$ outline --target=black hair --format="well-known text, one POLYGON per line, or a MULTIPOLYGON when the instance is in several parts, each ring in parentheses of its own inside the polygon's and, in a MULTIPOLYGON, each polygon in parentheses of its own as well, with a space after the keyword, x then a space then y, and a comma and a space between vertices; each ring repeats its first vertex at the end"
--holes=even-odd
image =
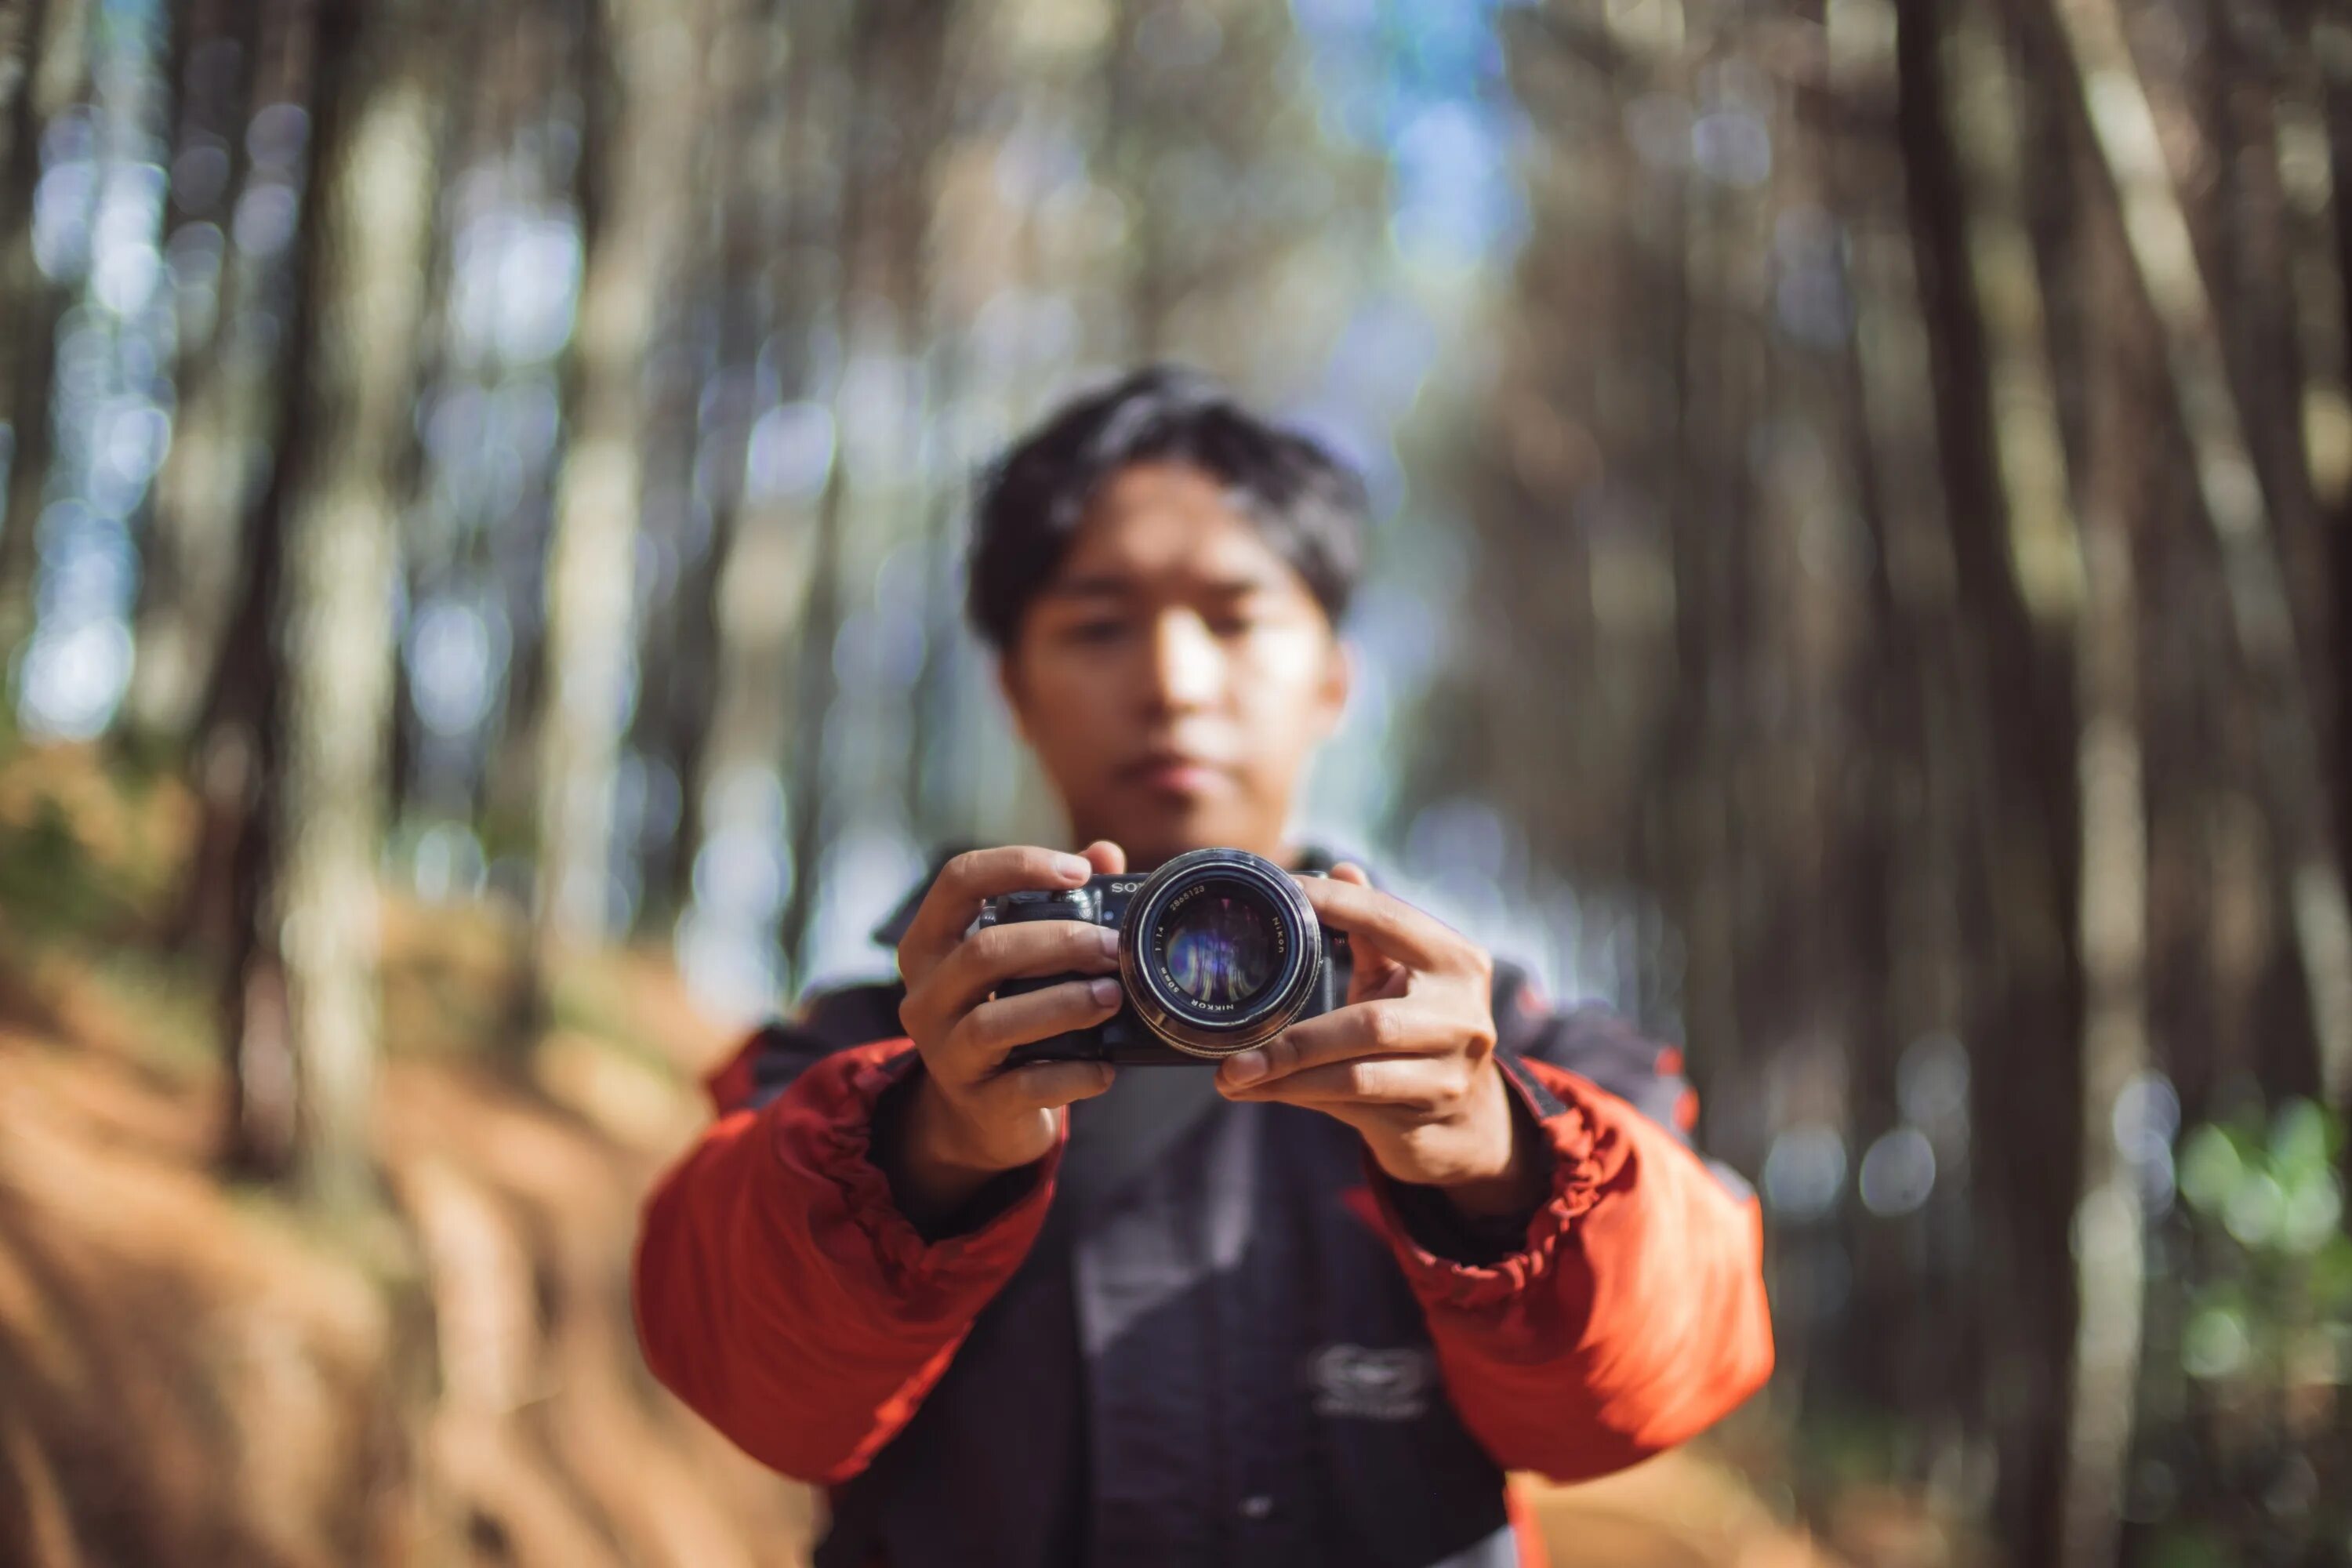
POLYGON ((1000 651, 1013 646, 1023 613, 1055 574, 1098 487, 1125 468, 1148 461, 1181 461, 1223 484, 1232 502, 1299 574, 1335 626, 1339 623, 1360 573, 1370 504, 1363 479, 1315 439, 1257 416, 1210 376, 1183 367, 1158 363, 1134 371, 1112 384, 1067 401, 981 473, 975 500, 968 574, 968 614, 980 637, 1000 651))

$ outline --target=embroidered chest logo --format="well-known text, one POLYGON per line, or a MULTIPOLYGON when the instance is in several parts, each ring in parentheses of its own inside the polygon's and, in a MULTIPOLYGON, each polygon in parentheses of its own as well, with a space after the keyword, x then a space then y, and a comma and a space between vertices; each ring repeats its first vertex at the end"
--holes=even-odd
POLYGON ((1412 1420, 1426 1413, 1428 1391, 1434 1381, 1433 1356, 1428 1349, 1414 1347, 1376 1348, 1337 1342, 1315 1352, 1309 1363, 1317 1415, 1390 1421, 1412 1420))

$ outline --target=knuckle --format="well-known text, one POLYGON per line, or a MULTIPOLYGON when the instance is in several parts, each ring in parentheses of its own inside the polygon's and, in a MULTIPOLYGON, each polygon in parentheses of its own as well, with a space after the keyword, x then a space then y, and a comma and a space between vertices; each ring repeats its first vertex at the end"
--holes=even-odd
POLYGON ((1276 1036, 1260 1047, 1267 1060, 1270 1076, 1287 1073, 1297 1069, 1306 1058, 1306 1052, 1300 1042, 1292 1035, 1286 1033, 1276 1036))
POLYGON ((956 1058, 971 1059, 994 1049, 1003 1019, 993 1005, 984 1004, 961 1017, 946 1033, 942 1042, 943 1048, 956 1058))
POLYGON ((1002 965, 1017 951, 1016 937, 1023 928, 1016 926, 992 926, 974 932, 963 944, 966 961, 984 971, 993 971, 1002 965))
POLYGON ((1451 1109, 1464 1105, 1471 1097, 1475 1080, 1472 1064, 1464 1058, 1456 1058, 1449 1061, 1440 1074, 1431 1097, 1433 1111, 1451 1109))
POLYGON ((1436 1118, 1448 1102, 1448 1097, 1425 1076, 1394 1082, 1387 1098, 1393 1106, 1409 1116, 1426 1121, 1436 1118))
POLYGON ((978 877, 984 865, 982 858, 985 852, 978 850, 965 850, 952 857, 944 865, 938 881, 941 883, 961 884, 971 882, 978 877))
POLYGON ((1366 1043, 1378 1051, 1393 1051, 1403 1043, 1403 1022, 1395 1012, 1382 1008, 1375 1008, 1369 1012, 1363 1026, 1366 1043))
POLYGON ((1365 1063, 1360 1071, 1362 1098, 1381 1102, 1407 1114, 1423 1118, 1432 1114, 1444 1097, 1428 1074, 1418 1069, 1420 1064, 1393 1061, 1365 1063))
POLYGON ((971 1047, 975 1027, 974 1014, 968 1014, 958 1019, 940 1034, 938 1047, 940 1052, 951 1057, 961 1056, 971 1047))
POLYGON ((1425 1122, 1405 1129, 1400 1140, 1407 1154, 1418 1163, 1432 1169, 1441 1169, 1453 1162, 1455 1152, 1452 1139, 1445 1129, 1425 1122))

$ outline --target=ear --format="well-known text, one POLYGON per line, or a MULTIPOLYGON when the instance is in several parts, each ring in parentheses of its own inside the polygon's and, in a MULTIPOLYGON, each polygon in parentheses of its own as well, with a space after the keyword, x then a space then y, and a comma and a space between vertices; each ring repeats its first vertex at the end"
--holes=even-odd
POLYGON ((999 650, 992 659, 992 673, 996 686, 1009 713, 1016 734, 1025 745, 1031 742, 1014 656, 1012 650, 999 650))
POLYGON ((1341 720, 1355 682, 1357 656, 1353 646, 1335 632, 1330 639, 1325 668, 1318 684, 1316 717, 1320 735, 1328 736, 1335 731, 1341 720))

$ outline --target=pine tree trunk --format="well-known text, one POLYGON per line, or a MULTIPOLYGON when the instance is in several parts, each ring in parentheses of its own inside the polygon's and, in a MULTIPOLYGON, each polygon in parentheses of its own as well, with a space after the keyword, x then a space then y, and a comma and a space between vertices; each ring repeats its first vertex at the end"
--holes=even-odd
MULTIPOLYGON (((2022 1562, 2054 1562, 2061 1531, 2063 1392, 2075 1325, 2065 1211, 2049 1193, 2074 1190, 2080 1098, 2075 1064, 2081 978, 2073 939, 2078 872, 2071 646, 2056 590, 2045 589, 2038 609, 2018 546, 2048 531, 2013 515, 1993 396, 2004 355, 1981 297, 1984 285, 1948 74, 1951 37, 1973 20, 1958 0, 1926 0, 1898 8, 1899 124, 1919 282, 1936 390, 1938 443, 1961 629, 1983 738, 1990 747, 1976 881, 1965 901, 1970 944, 1979 952, 1979 994, 1968 997, 1979 1268, 1978 1304, 1987 1351, 1985 1412, 1996 1463, 1992 1531, 2022 1562)), ((2000 271, 2013 282, 2031 283, 2030 261, 2021 279, 2014 244, 2000 271)))
POLYGON ((408 439, 435 183, 434 47, 442 20, 423 4, 331 0, 319 11, 319 134, 305 214, 289 410, 270 506, 277 577, 259 659, 259 827, 240 858, 250 914, 232 976, 236 1074, 247 1102, 235 1107, 241 1163, 291 1174, 309 1201, 334 1210, 365 1204, 371 1192, 367 1133, 378 1052, 378 862, 394 642, 394 485, 408 439), (290 1079, 294 1111, 290 1147, 286 1142, 282 1099, 290 1079))
POLYGON ((2289 863, 2291 918, 2306 990, 2323 1092, 2339 1109, 2352 1108, 2352 900, 2336 833, 2306 671, 2315 629, 2299 622, 2287 587, 2276 523, 2256 479, 2243 414, 2229 380, 2216 313, 2114 0, 2039 0, 2027 9, 2031 32, 2070 67, 2074 108, 2087 126, 2120 212, 2136 280, 2152 306, 2163 345, 2164 381, 2188 440, 2200 500, 2220 552, 2233 634, 2251 677, 2260 724, 2265 802, 2289 863))
POLYGON ((2145 361, 2128 268, 2114 237, 2099 227, 2084 237, 2086 396, 2079 501, 2084 589, 2077 629, 2076 677, 2081 726, 2077 771, 2083 866, 2076 925, 2084 980, 2080 1175, 2073 1224, 2078 1311, 2067 1417, 2067 1463, 2062 1561, 2074 1568, 2105 1568, 2116 1562, 2138 1405, 2143 1310, 2147 1280, 2146 1220, 2137 1172, 2118 1148, 2122 1096, 2149 1063, 2147 977, 2149 847, 2140 715, 2140 629, 2134 541, 2150 518, 2163 516, 2140 446, 2163 412, 2143 391, 2162 371, 2145 361))
MULTIPOLYGON (((267 406, 268 355, 236 327, 265 267, 226 240, 213 279, 210 319, 183 321, 173 382, 176 396, 172 445, 157 479, 134 616, 133 668, 124 708, 132 734, 181 743, 200 723, 200 707, 248 564, 238 526, 257 489, 247 437, 257 410, 267 406)), ((174 40, 174 52, 184 54, 175 147, 226 146, 227 168, 217 191, 197 209, 185 208, 186 181, 175 182, 167 220, 173 231, 187 224, 210 223, 228 231, 249 163, 245 132, 258 104, 264 33, 259 6, 235 1, 205 7, 209 27, 201 37, 174 40)))
POLYGON ((635 550, 646 420, 643 372, 683 249, 691 140, 696 125, 699 23, 645 0, 604 0, 602 18, 614 103, 608 125, 592 112, 587 178, 603 182, 593 193, 572 366, 572 405, 568 446, 559 480, 547 577, 546 703, 540 716, 538 950, 541 973, 563 942, 599 940, 607 933, 615 770, 635 686, 635 550))
MULTIPOLYGON (((45 500, 52 445, 51 400, 58 323, 69 300, 69 289, 43 274, 35 256, 33 226, 34 194, 41 174, 40 135, 50 118, 83 96, 90 67, 89 0, 46 0, 23 20, 30 47, 27 76, 14 94, 6 153, 0 163, 0 422, 9 429, 4 515, 0 515, 0 672, 32 629, 37 522, 45 500)), ((13 700, 10 682, 0 673, 0 701, 13 700)))

